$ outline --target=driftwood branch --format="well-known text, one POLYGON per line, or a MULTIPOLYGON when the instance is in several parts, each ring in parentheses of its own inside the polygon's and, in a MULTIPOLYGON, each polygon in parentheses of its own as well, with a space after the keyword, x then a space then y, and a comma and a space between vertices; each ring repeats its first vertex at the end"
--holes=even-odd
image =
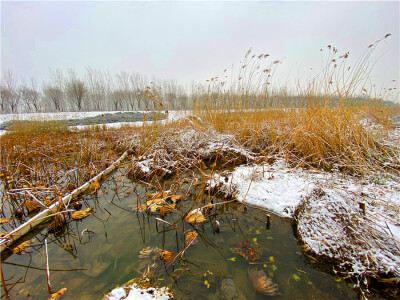
MULTIPOLYGON (((0 239, 0 250, 3 251, 4 250, 15 241, 23 236, 30 231, 35 227, 52 216, 53 214, 57 212, 59 206, 59 202, 52 205, 48 208, 38 214, 34 217, 18 227, 0 239)), ((110 166, 102 172, 81 186, 62 198, 61 200, 64 204, 64 205, 68 206, 71 200, 85 191, 89 188, 91 183, 95 181, 99 182, 105 179, 107 175, 114 171, 119 164, 122 163, 131 152, 129 149, 128 151, 124 152, 122 156, 110 166)))

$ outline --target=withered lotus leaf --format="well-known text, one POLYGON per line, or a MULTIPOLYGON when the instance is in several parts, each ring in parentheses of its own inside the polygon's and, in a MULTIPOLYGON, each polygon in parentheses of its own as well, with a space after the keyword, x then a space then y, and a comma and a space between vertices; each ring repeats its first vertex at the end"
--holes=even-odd
POLYGON ((164 202, 162 198, 155 198, 157 199, 153 199, 146 201, 146 204, 138 205, 136 208, 137 211, 142 212, 148 209, 152 212, 154 213, 155 212, 158 210, 163 206, 164 202))
POLYGON ((30 246, 30 241, 28 241, 30 240, 26 241, 13 248, 12 251, 15 254, 20 255, 25 249, 26 248, 30 246))
POLYGON ((89 190, 93 192, 91 192, 92 194, 98 192, 96 191, 100 189, 100 183, 96 181, 94 181, 90 183, 89 190))
POLYGON ((35 201, 27 201, 25 204, 25 206, 29 213, 39 210, 41 207, 41 205, 35 201))
POLYGON ((203 215, 199 209, 196 209, 188 213, 186 217, 185 216, 185 221, 188 223, 201 223, 205 221, 206 221, 206 219, 204 215, 203 215))
POLYGON ((176 203, 176 202, 181 200, 182 196, 183 195, 173 195, 175 196, 171 196, 170 200, 174 203, 176 203))
POLYGON ((257 259, 257 254, 253 247, 252 247, 248 241, 243 241, 245 242, 238 243, 234 245, 234 249, 236 253, 240 255, 247 260, 252 261, 253 261, 257 259))
POLYGON ((194 231, 191 231, 187 233, 185 237, 185 243, 188 247, 188 245, 193 245, 197 243, 197 239, 198 233, 194 231))
POLYGON ((82 210, 74 212, 71 216, 71 218, 75 220, 79 220, 85 218, 93 213, 93 209, 94 208, 90 207, 85 210, 82 210))
POLYGON ((164 205, 160 208, 159 213, 162 218, 168 213, 170 212, 174 212, 175 210, 176 204, 168 204, 164 205))
POLYGON ((159 252, 159 257, 161 261, 162 259, 164 263, 167 263, 171 261, 174 257, 173 253, 167 250, 163 250, 159 252))
POLYGON ((276 296, 281 295, 279 292, 279 287, 278 285, 273 283, 271 278, 267 277, 266 273, 262 270, 258 271, 255 267, 255 269, 250 269, 248 272, 249 277, 252 283, 255 290, 259 293, 268 296, 276 296))

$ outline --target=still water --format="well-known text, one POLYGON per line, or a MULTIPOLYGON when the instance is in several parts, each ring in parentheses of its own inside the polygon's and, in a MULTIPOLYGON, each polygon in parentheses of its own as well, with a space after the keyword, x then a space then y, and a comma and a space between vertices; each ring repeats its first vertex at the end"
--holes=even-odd
MULTIPOLYGON (((11 299, 46 299, 48 295, 46 276, 46 259, 43 241, 47 238, 51 285, 53 292, 65 287, 68 291, 63 295, 63 299, 98 299, 113 288, 141 275, 150 266, 155 281, 161 286, 169 286, 176 299, 263 299, 268 297, 256 293, 249 278, 248 271, 255 268, 261 270, 277 284, 282 295, 274 298, 279 299, 357 299, 357 295, 349 284, 319 270, 315 261, 311 258, 304 256, 294 236, 292 227, 288 221, 272 215, 270 225, 266 226, 266 212, 255 208, 247 207, 232 202, 215 206, 204 223, 192 225, 182 220, 183 213, 176 212, 166 215, 164 219, 180 228, 176 228, 156 221, 160 216, 135 211, 138 201, 145 202, 145 193, 154 190, 147 185, 134 183, 124 176, 121 169, 104 183, 98 193, 85 196, 82 200, 84 209, 89 206, 96 208, 94 214, 80 221, 72 221, 68 223, 63 234, 49 234, 44 226, 37 235, 31 237, 33 247, 26 249, 29 253, 8 256, 2 263, 4 275, 11 299), (157 251, 166 249, 177 255, 185 248, 185 234, 191 231, 198 232, 197 243, 188 248, 181 259, 166 265, 158 258, 157 251), (234 251, 237 244, 247 241, 256 252, 257 258, 253 260, 247 260, 234 251), (141 251, 148 246, 155 251, 147 257, 139 257, 141 251), (219 233, 217 230, 215 221, 219 221, 219 233)), ((194 194, 186 200, 178 204, 184 213, 190 211, 195 199, 199 200, 198 193, 199 187, 189 187, 194 194)), ((178 189, 183 193, 188 193, 189 184, 184 184, 178 189)), ((213 203, 221 202, 225 200, 214 198, 213 203)), ((207 201, 208 195, 201 197, 207 201)))

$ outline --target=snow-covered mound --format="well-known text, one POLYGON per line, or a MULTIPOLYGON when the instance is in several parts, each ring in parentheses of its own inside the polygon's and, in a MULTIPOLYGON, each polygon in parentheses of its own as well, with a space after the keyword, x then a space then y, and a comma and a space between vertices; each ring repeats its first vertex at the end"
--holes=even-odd
POLYGON ((394 280, 400 280, 400 245, 399 236, 394 235, 390 227, 400 229, 398 225, 391 223, 396 221, 372 208, 367 206, 365 215, 360 207, 357 197, 351 197, 343 190, 329 190, 316 189, 308 198, 303 200, 295 214, 298 234, 306 250, 330 261, 335 260, 337 264, 336 272, 341 271, 348 276, 354 276, 360 280, 365 276, 372 277, 379 277, 383 276, 390 277, 394 280))

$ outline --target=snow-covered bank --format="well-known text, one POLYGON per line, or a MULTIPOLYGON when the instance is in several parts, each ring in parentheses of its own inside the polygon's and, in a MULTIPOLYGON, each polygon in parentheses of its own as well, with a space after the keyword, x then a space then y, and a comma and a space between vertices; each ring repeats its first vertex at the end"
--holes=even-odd
POLYGON ((382 178, 379 184, 368 182, 338 173, 331 173, 298 169, 291 169, 286 167, 283 158, 270 165, 266 164, 261 165, 241 166, 229 173, 215 174, 208 182, 208 187, 227 197, 233 197, 238 201, 264 208, 284 217, 295 218, 299 238, 304 245, 306 250, 320 257, 337 261, 336 273, 341 271, 343 276, 356 276, 359 280, 365 276, 378 277, 382 275, 393 277, 393 282, 400 281, 400 185, 398 181, 382 178))
POLYGON ((400 229, 399 216, 390 216, 389 210, 385 211, 384 206, 394 205, 394 202, 390 202, 391 197, 399 198, 394 192, 386 200, 381 207, 367 204, 365 216, 359 204, 359 198, 355 195, 349 197, 349 191, 337 189, 316 189, 308 198, 302 201, 296 213, 296 224, 299 237, 305 246, 305 250, 315 254, 331 262, 333 260, 338 266, 333 268, 335 273, 340 273, 346 277, 352 276, 361 281, 365 276, 376 278, 383 276, 390 277, 394 283, 400 280, 400 236, 396 236, 389 227, 400 229))

